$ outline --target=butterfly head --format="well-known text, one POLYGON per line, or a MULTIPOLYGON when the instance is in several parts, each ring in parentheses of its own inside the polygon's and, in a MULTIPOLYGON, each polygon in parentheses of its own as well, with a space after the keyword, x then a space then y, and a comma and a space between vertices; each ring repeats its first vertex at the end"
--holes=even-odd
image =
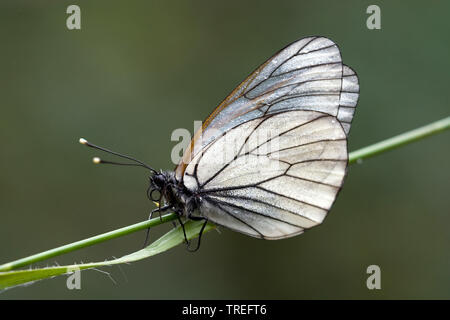
POLYGON ((164 172, 160 171, 162 172, 156 172, 151 176, 150 177, 150 182, 149 187, 147 192, 148 194, 149 199, 155 202, 160 202, 161 198, 161 196, 165 195, 169 185, 173 184, 173 179, 172 175, 168 172, 164 172))

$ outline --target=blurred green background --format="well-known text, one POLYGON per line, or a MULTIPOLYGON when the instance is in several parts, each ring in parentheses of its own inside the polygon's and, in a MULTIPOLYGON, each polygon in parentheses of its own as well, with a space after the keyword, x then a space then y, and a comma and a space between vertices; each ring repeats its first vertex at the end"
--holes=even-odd
MULTIPOLYGON (((2 1, 0 8, 0 151, 0 264, 5 262, 144 220, 153 206, 146 197, 147 172, 138 168, 96 167, 89 160, 97 153, 78 144, 79 137, 137 157, 157 168, 174 169, 169 156, 175 143, 169 139, 175 128, 193 129, 193 120, 203 120, 221 100, 252 71, 275 52, 296 39, 311 35, 331 37, 340 46, 344 62, 356 70, 360 78, 361 94, 349 142, 353 150, 442 118, 449 115, 450 43, 448 39, 450 3, 444 1, 426 5, 421 1, 395 2, 347 1, 2 1), (81 6, 81 30, 69 31, 66 27, 66 9, 71 3, 81 6), (366 9, 371 3, 381 6, 381 30, 368 30, 366 9)), ((450 298, 450 266, 449 133, 444 133, 366 161, 350 168, 344 188, 324 224, 298 237, 277 241, 257 240, 225 229, 205 235, 200 251, 192 255, 181 246, 161 255, 129 265, 106 268, 115 283, 105 274, 91 270, 82 273, 82 290, 67 290, 65 276, 2 292, 0 299, 146 299, 163 298, 222 299, 405 298, 450 298), (366 269, 371 263, 381 267, 381 290, 368 290, 366 269)), ((121 256, 141 248, 145 232, 135 234, 50 260, 48 264, 98 261, 121 256)), ((153 239, 167 231, 171 226, 162 226, 152 233, 153 239)))

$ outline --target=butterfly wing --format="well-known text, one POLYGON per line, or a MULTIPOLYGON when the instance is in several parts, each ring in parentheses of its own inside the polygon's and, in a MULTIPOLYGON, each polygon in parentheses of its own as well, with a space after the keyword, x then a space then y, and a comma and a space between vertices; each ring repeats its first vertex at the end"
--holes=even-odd
POLYGON ((200 215, 217 224, 251 236, 267 239, 277 239, 289 237, 301 233, 306 229, 321 223, 325 217, 341 187, 345 175, 347 163, 347 144, 345 130, 336 118, 322 112, 303 110, 294 110, 260 117, 241 124, 231 129, 213 141, 190 162, 185 171, 184 183, 187 188, 201 196, 200 215))
POLYGON ((258 68, 225 99, 204 122, 202 129, 197 132, 176 169, 176 178, 190 190, 201 197, 200 215, 219 225, 259 238, 270 239, 286 238, 301 233, 306 229, 321 223, 330 209, 343 183, 348 160, 347 139, 359 94, 358 78, 352 69, 343 64, 338 47, 331 40, 321 37, 309 37, 295 42, 280 51, 258 68))
POLYGON ((268 115, 291 110, 310 110, 323 112, 335 117, 342 123, 345 133, 348 134, 359 94, 358 78, 353 70, 342 63, 339 49, 335 43, 329 39, 322 37, 309 37, 298 40, 281 50, 259 67, 240 84, 212 113, 204 122, 202 128, 197 131, 175 170, 177 179, 181 181, 187 166, 195 156, 215 139, 225 132, 241 123, 268 115))

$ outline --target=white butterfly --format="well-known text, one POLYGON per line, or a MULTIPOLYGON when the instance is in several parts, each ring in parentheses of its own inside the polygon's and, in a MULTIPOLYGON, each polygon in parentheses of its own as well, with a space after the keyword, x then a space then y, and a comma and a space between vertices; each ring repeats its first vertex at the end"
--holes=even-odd
POLYGON ((340 52, 336 44, 325 37, 309 37, 297 41, 282 49, 253 72, 212 112, 195 135, 174 172, 158 172, 139 162, 154 172, 150 179, 150 195, 157 190, 165 204, 159 211, 170 210, 187 219, 200 219, 211 222, 254 237, 265 239, 279 239, 301 234, 304 230, 322 223, 343 184, 348 161, 347 139, 359 94, 358 78, 353 70, 342 63, 340 52))

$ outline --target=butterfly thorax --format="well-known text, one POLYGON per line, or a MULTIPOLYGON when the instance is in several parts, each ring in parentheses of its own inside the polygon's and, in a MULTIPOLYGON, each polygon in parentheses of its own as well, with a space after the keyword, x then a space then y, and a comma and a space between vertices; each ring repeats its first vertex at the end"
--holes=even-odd
POLYGON ((181 183, 175 178, 175 172, 168 171, 157 173, 150 178, 150 191, 149 195, 152 200, 164 200, 165 204, 170 206, 177 214, 188 217, 193 211, 197 209, 199 205, 199 201, 197 197, 181 183), (159 191, 161 199, 153 199, 152 193, 154 190, 159 191))

